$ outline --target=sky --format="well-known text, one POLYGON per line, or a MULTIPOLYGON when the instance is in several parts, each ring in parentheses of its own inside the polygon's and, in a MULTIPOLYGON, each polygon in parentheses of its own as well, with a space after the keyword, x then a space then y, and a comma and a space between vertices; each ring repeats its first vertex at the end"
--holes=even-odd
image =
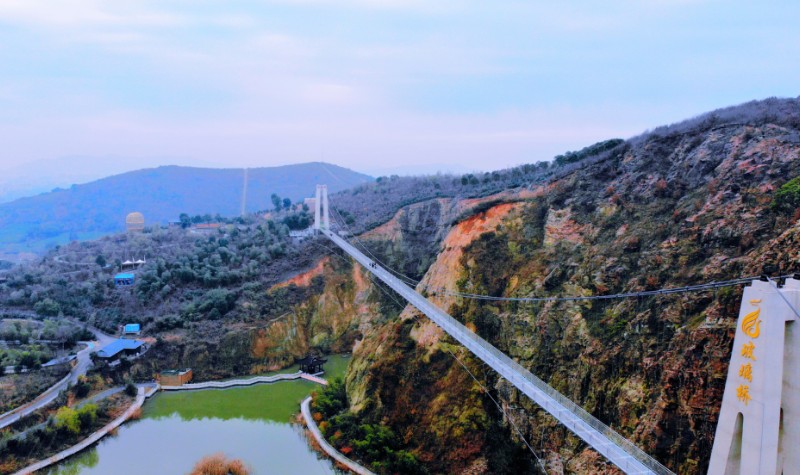
POLYGON ((772 96, 800 96, 800 1, 635 0, 599 1, 311 0, 215 1, 195 0, 0 0, 0 187, 46 180, 67 184, 129 169, 168 164, 227 167, 270 166, 320 160, 371 173, 389 170, 489 170, 543 160, 611 137, 625 138, 720 107, 772 96))

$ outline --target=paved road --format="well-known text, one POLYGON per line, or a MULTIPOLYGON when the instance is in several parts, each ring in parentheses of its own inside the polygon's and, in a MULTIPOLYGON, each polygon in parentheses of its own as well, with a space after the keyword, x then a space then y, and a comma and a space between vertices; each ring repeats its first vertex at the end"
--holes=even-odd
POLYGON ((114 340, 114 338, 93 327, 87 327, 97 338, 97 342, 84 342, 87 347, 78 352, 75 365, 68 375, 44 392, 33 401, 27 404, 6 413, 0 416, 0 429, 4 428, 52 403, 58 396, 60 392, 64 390, 70 385, 74 385, 78 380, 80 376, 85 375, 92 365, 90 354, 98 350, 107 344, 114 340))
POLYGON ((64 390, 71 384, 75 384, 80 376, 85 374, 92 363, 89 354, 96 349, 94 343, 88 342, 87 347, 78 352, 76 364, 67 376, 63 378, 40 395, 32 402, 17 408, 0 416, 0 429, 6 427, 52 403, 58 396, 60 392, 64 390))
POLYGON ((511 383, 532 400, 556 418, 565 426, 626 473, 645 474, 672 474, 669 470, 626 439, 589 414, 585 410, 562 395, 446 313, 441 310, 416 291, 395 277, 336 234, 324 229, 324 234, 368 270, 398 293, 460 343, 511 383))

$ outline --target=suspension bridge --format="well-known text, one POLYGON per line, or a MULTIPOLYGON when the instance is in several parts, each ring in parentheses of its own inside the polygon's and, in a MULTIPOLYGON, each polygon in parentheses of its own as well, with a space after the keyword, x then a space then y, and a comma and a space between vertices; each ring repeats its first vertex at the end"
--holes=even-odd
MULTIPOLYGON (((783 289, 770 280, 753 282, 745 289, 723 401, 709 469, 709 474, 769 474, 800 475, 800 386, 800 332, 797 328, 800 317, 797 308, 800 303, 800 280, 787 279, 783 289), (756 342, 763 353, 755 356, 756 342)), ((609 461, 627 474, 669 474, 673 472, 621 435, 560 393, 432 303, 405 282, 330 229, 327 186, 317 185, 314 228, 444 330, 452 337, 609 461)), ((699 290, 720 287, 722 282, 697 286, 699 290)), ((687 288, 655 291, 661 293, 696 290, 687 288)), ((736 285, 750 280, 737 279, 723 284, 736 285)), ((492 296, 471 296, 477 298, 500 299, 492 296)))

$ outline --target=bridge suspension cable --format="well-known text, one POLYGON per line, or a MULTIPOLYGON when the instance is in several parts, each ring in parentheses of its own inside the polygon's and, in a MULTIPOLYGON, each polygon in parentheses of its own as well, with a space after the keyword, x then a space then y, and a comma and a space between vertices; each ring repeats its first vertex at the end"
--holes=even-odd
POLYGON ((321 231, 337 245, 429 318, 451 336, 563 424, 613 463, 627 473, 646 474, 644 473, 669 474, 673 473, 615 431, 601 422, 579 406, 542 381, 509 357, 468 329, 462 324, 436 307, 421 295, 394 277, 387 271, 377 266, 365 255, 339 236, 327 229, 321 231))
MULTIPOLYGON (((602 300, 622 299, 675 294, 713 290, 720 288, 744 285, 754 280, 765 279, 772 281, 776 279, 783 279, 791 277, 796 274, 781 275, 776 277, 758 276, 748 277, 677 287, 602 295, 576 296, 524 297, 507 297, 486 295, 452 291, 442 287, 434 287, 412 278, 394 269, 381 260, 354 234, 350 233, 352 238, 346 240, 365 251, 376 262, 399 279, 412 286, 420 286, 429 293, 445 295, 476 300, 507 302, 523 302, 527 303, 544 302, 568 302, 602 300)), ((333 210, 340 219, 333 219, 344 229, 351 231, 334 206, 333 210)), ((792 307, 796 315, 800 318, 800 311, 792 307)))
POLYGON ((510 424, 515 430, 522 441, 533 455, 542 471, 545 475, 547 473, 546 468, 541 458, 537 454, 531 445, 525 437, 517 425, 509 415, 507 412, 491 394, 488 390, 469 369, 450 349, 445 347, 446 350, 453 358, 471 377, 474 381, 491 400, 499 410, 503 413, 510 424))

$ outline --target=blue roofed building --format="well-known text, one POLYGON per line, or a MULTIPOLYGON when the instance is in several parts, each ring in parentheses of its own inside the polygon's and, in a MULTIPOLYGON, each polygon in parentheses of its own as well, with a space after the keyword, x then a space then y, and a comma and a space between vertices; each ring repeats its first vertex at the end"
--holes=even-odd
POLYGON ((144 342, 139 340, 122 339, 118 339, 107 345, 97 352, 97 357, 108 360, 123 356, 136 356, 142 353, 146 348, 144 342))
POLYGON ((131 273, 121 273, 114 276, 114 282, 117 287, 122 287, 133 286, 135 282, 135 274, 131 273))

